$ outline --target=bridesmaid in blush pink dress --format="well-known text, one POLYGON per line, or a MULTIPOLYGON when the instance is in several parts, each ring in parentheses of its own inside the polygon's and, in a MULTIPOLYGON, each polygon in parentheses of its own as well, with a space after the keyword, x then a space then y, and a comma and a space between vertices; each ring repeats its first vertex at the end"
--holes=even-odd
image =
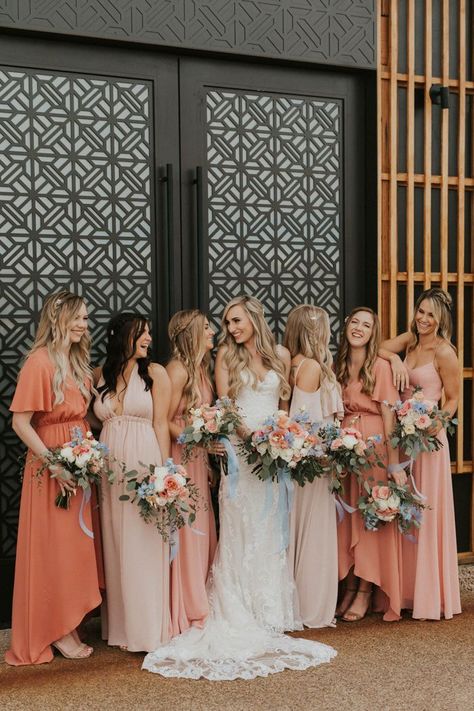
MULTIPOLYGON (((363 472, 364 479, 373 477, 374 483, 387 481, 389 475, 400 485, 404 485, 407 479, 405 471, 400 467, 398 450, 392 449, 388 443, 389 436, 393 429, 395 415, 385 403, 394 403, 399 397, 393 384, 389 364, 377 356, 380 339, 380 329, 377 314, 367 307, 354 310, 347 318, 339 347, 336 363, 337 377, 342 386, 345 417, 342 424, 345 428, 353 424, 365 438, 381 434, 381 441, 376 447, 380 458, 391 470, 376 466, 363 472)), ((339 578, 345 581, 345 593, 337 611, 344 621, 355 622, 365 615, 372 601, 372 610, 384 612, 384 621, 395 621, 400 618, 401 604, 400 581, 400 534, 396 525, 388 524, 375 531, 366 530, 360 515, 357 511, 344 517, 338 527, 339 578)), ((363 489, 354 475, 346 481, 344 498, 355 509, 363 489)))
POLYGON ((169 543, 165 543, 155 527, 142 519, 135 504, 118 500, 125 488, 120 462, 124 463, 127 470, 135 469, 142 470, 140 463, 159 465, 169 456, 170 444, 167 415, 170 398, 170 386, 168 377, 163 367, 149 362, 148 354, 151 338, 146 318, 136 314, 122 313, 110 321, 108 329, 107 357, 103 367, 96 370, 95 376, 98 393, 93 406, 94 415, 103 423, 100 439, 109 447, 112 458, 110 465, 117 475, 116 481, 111 485, 104 483, 102 489, 101 509, 107 604, 103 611, 103 634, 109 645, 135 652, 149 652, 170 638, 169 589, 169 543))
MULTIPOLYGON (((417 489, 426 496, 426 502, 430 508, 424 511, 422 524, 417 534, 417 544, 404 539, 402 551, 402 607, 413 610, 413 618, 438 620, 442 617, 448 619, 461 612, 458 572, 454 508, 448 439, 445 431, 439 422, 431 431, 437 435, 443 446, 438 451, 419 455, 414 463, 413 472, 417 489)), ((408 387, 403 392, 402 399, 410 397, 414 386, 421 386, 427 399, 439 403, 444 389, 445 398, 443 409, 453 416, 457 408, 459 381, 459 363, 451 341, 451 296, 442 289, 433 288, 422 293, 416 303, 414 316, 409 331, 382 344, 381 354, 391 360, 395 381, 403 387, 408 382, 408 387), (396 354, 400 351, 406 351, 406 358, 403 365, 396 354)))
MULTIPOLYGON (((288 554, 289 565, 295 579, 299 616, 305 627, 316 628, 335 625, 335 611, 337 600, 338 580, 336 514, 334 497, 329 491, 327 478, 323 477, 302 487, 295 486, 290 523, 290 542, 288 554)), ((294 308, 289 314, 285 332, 284 344, 292 356, 290 383, 293 387, 290 416, 304 408, 314 423, 333 422, 335 418, 344 416, 340 387, 331 368, 332 358, 329 348, 330 331, 328 314, 322 309, 311 305, 301 305, 294 308)))
MULTIPOLYGON (((215 522, 209 488, 209 472, 208 451, 199 448, 185 465, 186 471, 200 492, 199 508, 192 528, 184 527, 179 532, 179 545, 177 554, 171 565, 171 616, 173 637, 193 626, 202 628, 209 613, 209 607, 206 586, 207 577, 212 564, 217 543, 215 522)), ((172 348, 172 358, 166 367, 171 383, 171 399, 169 413, 169 424, 172 441, 172 457, 176 463, 181 463, 183 447, 175 441, 186 425, 186 416, 190 408, 198 407, 202 404, 210 404, 214 398, 209 373, 209 363, 214 334, 205 315, 196 309, 177 312, 170 321, 168 330, 172 348)), ((222 445, 216 444, 211 448, 214 453, 222 454, 225 450, 222 445)))

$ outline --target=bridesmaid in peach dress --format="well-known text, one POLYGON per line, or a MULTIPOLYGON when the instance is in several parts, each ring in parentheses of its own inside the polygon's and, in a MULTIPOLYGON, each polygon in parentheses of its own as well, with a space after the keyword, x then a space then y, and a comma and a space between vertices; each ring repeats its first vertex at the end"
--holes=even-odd
MULTIPOLYGON (((15 395, 10 408, 13 413, 13 429, 28 448, 22 488, 15 574, 11 647, 5 657, 7 663, 13 665, 39 664, 53 660, 52 644, 67 658, 80 659, 89 657, 93 650, 81 642, 77 629, 86 614, 101 603, 93 538, 90 501, 84 505, 83 492, 71 497, 69 511, 55 507, 55 498, 59 492, 75 491, 71 484, 58 478, 52 479, 46 471, 39 482, 34 476, 49 449, 63 444, 71 438, 73 427, 80 428, 84 433, 89 429, 84 419, 90 398, 89 340, 86 308, 83 299, 65 290, 46 298, 34 344, 20 373, 15 395), (79 525, 81 504, 83 508, 83 526, 79 525)), ((49 467, 59 477, 68 475, 59 467, 49 467)))
MULTIPOLYGON (((424 511, 422 524, 417 534, 417 545, 404 539, 402 551, 403 560, 402 607, 413 610, 413 618, 438 620, 442 617, 448 619, 461 612, 457 557, 456 535, 449 448, 446 432, 439 422, 431 431, 436 434, 443 445, 438 451, 419 455, 414 464, 413 473, 417 489, 427 497, 426 502, 431 508, 424 511)), ((451 341, 452 325, 450 309, 452 301, 450 295, 442 289, 432 288, 422 293, 416 302, 414 316, 409 331, 393 339, 384 341, 381 354, 391 360, 395 380, 404 390, 402 399, 410 397, 414 386, 421 386, 427 399, 439 403, 444 389, 445 398, 443 409, 453 416, 457 408, 459 387, 459 363, 451 341), (396 353, 406 351, 406 361, 402 364, 396 353)))
POLYGON ((145 317, 131 313, 121 313, 109 322, 106 362, 94 374, 98 392, 93 405, 94 414, 103 424, 100 438, 109 448, 112 457, 111 466, 118 478, 112 485, 106 484, 102 487, 101 513, 106 585, 106 605, 103 610, 103 634, 109 645, 135 652, 149 652, 170 638, 169 597, 169 543, 165 543, 153 525, 144 522, 136 505, 118 500, 124 488, 120 462, 124 463, 127 469, 141 469, 140 463, 158 465, 169 457, 170 443, 167 416, 170 398, 169 379, 163 367, 150 361, 148 354, 151 338, 148 323, 145 317))
MULTIPOLYGON (((289 564, 295 579, 300 619, 306 627, 315 628, 335 625, 335 610, 337 601, 338 579, 336 513, 334 497, 329 491, 327 478, 323 477, 305 485, 295 487, 290 523, 290 542, 288 554, 289 564)), ((311 305, 298 305, 290 311, 285 331, 284 344, 292 356, 290 382, 293 388, 290 416, 304 408, 312 421, 317 423, 334 422, 335 418, 344 416, 340 388, 332 369, 332 357, 329 349, 330 329, 328 314, 322 309, 311 305)))
MULTIPOLYGON (((215 522, 209 488, 209 472, 208 451, 202 449, 195 453, 190 461, 185 464, 187 473, 200 492, 200 501, 193 530, 186 526, 179 531, 179 545, 177 554, 171 565, 171 615, 173 636, 180 634, 193 625, 202 629, 209 612, 209 606, 206 591, 206 581, 213 560, 217 542, 215 522)), ((190 408, 213 401, 213 392, 209 372, 209 364, 214 334, 205 315, 196 309, 177 312, 170 321, 168 329, 172 351, 172 358, 166 367, 171 383, 171 400, 169 412, 169 424, 172 441, 172 457, 176 463, 181 463, 183 447, 176 442, 185 425, 185 417, 190 408)), ((225 450, 221 444, 214 444, 211 451, 216 454, 223 454, 225 450)))
MULTIPOLYGON (((364 471, 363 478, 373 477, 375 483, 379 481, 386 482, 389 476, 399 485, 404 485, 407 479, 405 471, 400 467, 398 450, 392 449, 387 442, 394 425, 394 414, 385 402, 392 404, 399 398, 393 383, 389 364, 377 356, 380 339, 380 329, 378 315, 371 309, 362 307, 353 310, 346 320, 336 360, 336 375, 342 387, 345 416, 342 425, 346 427, 352 424, 361 432, 363 437, 382 435, 381 441, 376 447, 380 458, 390 469, 375 467, 364 471)), ((372 610, 384 612, 384 621, 395 621, 400 618, 401 604, 399 567, 400 563, 400 535, 396 525, 388 524, 375 532, 366 530, 358 511, 344 517, 338 528, 339 578, 345 580, 345 592, 337 612, 344 621, 351 622, 363 619, 372 601, 372 610)), ((357 502, 362 490, 355 476, 346 481, 346 491, 344 497, 352 507, 357 508, 357 502)))

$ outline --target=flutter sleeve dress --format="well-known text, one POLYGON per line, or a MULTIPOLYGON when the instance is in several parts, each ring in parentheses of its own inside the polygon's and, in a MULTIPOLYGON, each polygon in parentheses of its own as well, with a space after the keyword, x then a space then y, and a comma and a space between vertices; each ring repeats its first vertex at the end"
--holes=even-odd
MULTIPOLYGON (((208 455, 203 449, 197 449, 191 460, 184 465, 192 482, 199 490, 199 506, 193 527, 186 526, 179 530, 179 547, 176 557, 171 564, 171 614, 173 635, 180 634, 191 626, 202 627, 209 613, 209 604, 206 589, 206 582, 213 561, 217 543, 215 522, 208 481, 209 470, 208 455)), ((207 383, 201 378, 201 404, 210 404, 213 398, 212 391, 207 383)), ((173 419, 177 425, 184 428, 185 424, 185 404, 182 398, 173 419)), ((173 441, 171 450, 174 463, 181 463, 183 446, 173 441)))
MULTIPOLYGON (((338 528, 339 580, 344 579, 352 567, 356 576, 373 583, 376 588, 373 594, 373 610, 384 612, 384 621, 395 621, 400 618, 401 602, 400 574, 401 554, 401 537, 396 523, 390 523, 380 527, 377 531, 369 531, 365 527, 361 516, 357 510, 351 514, 346 513, 338 528)), ((353 426, 360 431, 364 439, 374 435, 381 435, 381 441, 376 446, 377 453, 384 464, 388 465, 387 446, 384 436, 383 422, 381 414, 381 403, 386 402, 392 404, 399 399, 398 393, 393 385, 390 364, 378 357, 374 367, 375 385, 372 396, 362 392, 362 381, 352 382, 343 387, 344 417, 342 427, 353 426)), ((357 509, 358 499, 365 492, 355 476, 351 475, 344 482, 345 492, 343 498, 353 507, 357 509)), ((373 477, 373 483, 381 482, 386 483, 388 478, 387 468, 376 466, 363 471, 364 480, 373 477)))
MULTIPOLYGON (((59 491, 57 482, 46 472, 39 480, 35 475, 41 465, 29 450, 24 468, 20 510, 14 588, 11 647, 4 658, 10 665, 25 665, 49 662, 54 658, 50 644, 76 629, 86 614, 98 606, 101 601, 92 526, 90 501, 85 503, 81 489, 71 500, 69 511, 55 507, 55 499, 59 491), (82 527, 79 519, 82 512, 82 527)), ((88 406, 73 379, 68 379, 64 387, 64 402, 55 406, 52 385, 54 366, 49 357, 47 348, 38 350, 27 359, 21 371, 10 410, 15 413, 33 412, 31 423, 46 447, 51 448, 61 445, 70 440, 73 428, 80 428, 84 434, 88 427, 84 420, 88 406)))
MULTIPOLYGON (((290 522, 290 543, 288 553, 289 564, 295 580, 297 596, 297 614, 306 627, 317 628, 335 625, 334 619, 337 600, 338 581, 336 513, 334 496, 330 493, 327 477, 322 477, 302 487, 295 485, 290 522)), ((339 387, 332 386, 329 398, 321 399, 321 388, 314 392, 305 392, 295 385, 292 396, 290 416, 304 408, 313 423, 333 422, 335 417, 343 408, 339 387)))

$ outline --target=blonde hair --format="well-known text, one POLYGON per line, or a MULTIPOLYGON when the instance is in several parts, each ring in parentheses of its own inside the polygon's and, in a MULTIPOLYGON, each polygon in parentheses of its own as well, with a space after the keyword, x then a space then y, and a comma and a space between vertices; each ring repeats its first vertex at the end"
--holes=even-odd
POLYGON ((299 354, 307 358, 313 359, 321 366, 321 399, 324 404, 331 402, 331 392, 333 388, 341 389, 332 368, 333 360, 329 347, 330 335, 330 326, 328 314, 324 309, 310 304, 302 304, 293 308, 288 315, 284 337, 284 345, 290 352, 292 358, 299 354))
POLYGON ((238 344, 229 332, 226 322, 227 314, 232 307, 239 306, 243 308, 251 322, 254 330, 255 346, 262 359, 262 363, 266 369, 276 371, 280 382, 279 394, 281 399, 289 399, 292 390, 286 378, 284 366, 276 351, 276 342, 274 336, 265 320, 263 306, 259 300, 251 296, 243 295, 233 299, 226 305, 222 318, 222 334, 218 344, 227 346, 224 358, 229 374, 229 390, 228 394, 230 398, 235 398, 243 385, 241 375, 244 370, 250 372, 252 379, 252 387, 256 388, 258 380, 258 374, 252 369, 250 353, 244 344, 238 344))
POLYGON ((373 327, 370 339, 366 346, 366 356, 360 372, 359 377, 362 382, 362 392, 371 395, 375 385, 374 368, 378 353, 381 335, 380 330, 380 322, 377 313, 372 309, 368 307, 358 307, 353 309, 345 320, 343 329, 336 358, 336 375, 337 379, 342 386, 347 384, 349 377, 349 358, 350 348, 347 337, 347 330, 351 320, 355 314, 364 311, 370 313, 373 318, 373 327))
POLYGON ((50 358, 54 365, 54 372, 52 384, 54 396, 54 406, 64 402, 64 386, 68 373, 69 367, 74 381, 78 387, 86 402, 90 402, 91 394, 90 388, 85 384, 92 381, 92 375, 90 365, 90 336, 87 329, 79 342, 69 344, 68 335, 68 329, 70 324, 84 304, 83 298, 65 290, 63 290, 47 297, 43 305, 34 343, 27 357, 41 348, 46 347, 50 358), (69 346, 69 356, 64 350, 69 346))
POLYGON ((187 379, 183 391, 183 395, 187 409, 195 407, 201 400, 200 384, 198 374, 200 369, 212 392, 213 389, 210 374, 210 354, 206 347, 204 331, 206 318, 205 314, 196 309, 192 310, 183 310, 174 314, 170 320, 168 327, 168 333, 171 345, 172 357, 182 363, 186 371, 187 379))
POLYGON ((410 340, 406 350, 409 352, 417 346, 419 341, 419 336, 416 325, 416 314, 423 300, 427 300, 431 302, 431 307, 437 328, 436 335, 448 343, 455 350, 454 346, 451 342, 452 330, 452 319, 451 315, 452 299, 449 293, 440 288, 434 287, 422 292, 415 304, 413 317, 409 327, 410 335, 410 340))

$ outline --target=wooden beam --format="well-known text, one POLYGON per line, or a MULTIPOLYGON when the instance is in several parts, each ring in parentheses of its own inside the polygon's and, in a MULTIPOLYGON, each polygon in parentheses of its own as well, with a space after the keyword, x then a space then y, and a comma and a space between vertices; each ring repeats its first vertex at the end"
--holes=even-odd
POLYGON ((389 269, 390 273, 389 332, 391 337, 396 336, 397 326, 397 283, 396 279, 397 265, 397 157, 397 135, 398 121, 397 82, 396 76, 398 68, 398 0, 391 3, 390 28, 390 100, 389 163, 390 182, 389 187, 390 192, 389 207, 389 252, 390 258, 389 269))
POLYGON ((414 2, 407 2, 407 65, 408 71, 407 94, 407 134, 406 143, 407 153, 406 157, 407 175, 406 206, 406 258, 407 280, 406 305, 406 324, 411 323, 414 307, 414 192, 415 137, 415 86, 414 82, 415 62, 415 6, 414 2))
MULTIPOLYGON (((439 227, 440 239, 440 260, 441 282, 442 288, 446 290, 448 285, 447 277, 448 269, 448 181, 449 167, 448 163, 449 153, 449 111, 441 109, 441 185, 440 208, 440 223, 439 227)), ((442 59, 442 83, 444 87, 449 80, 449 0, 442 0, 442 45, 441 49, 442 59)))
POLYGON ((431 158, 432 144, 432 106, 429 92, 432 82, 432 0, 425 0, 425 12, 424 16, 425 36, 425 73, 424 96, 424 168, 425 184, 423 204, 423 243, 424 265, 424 289, 430 288, 431 283, 431 174, 432 162, 431 158))

